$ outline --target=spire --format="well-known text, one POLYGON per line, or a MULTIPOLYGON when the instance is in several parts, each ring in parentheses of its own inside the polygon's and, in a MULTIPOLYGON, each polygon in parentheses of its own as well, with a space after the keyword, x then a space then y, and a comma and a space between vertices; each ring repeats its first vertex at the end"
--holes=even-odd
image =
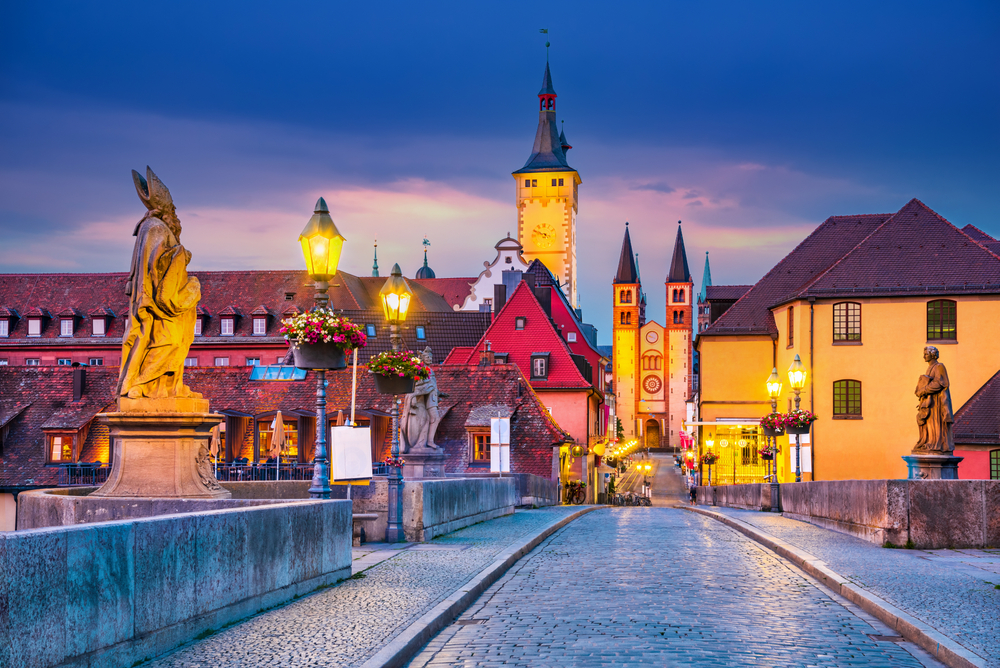
POLYGON ((559 141, 564 153, 573 147, 567 142, 565 134, 564 127, 565 121, 561 121, 561 129, 559 139, 559 141))
POLYGON ((628 228, 628 224, 626 221, 626 226, 618 269, 613 283, 632 284, 639 283, 639 278, 638 271, 633 251, 628 228))
POLYGON ((699 301, 705 302, 707 298, 707 287, 712 286, 712 281, 709 260, 709 254, 707 250, 706 253, 705 264, 703 272, 702 288, 699 297, 699 301))
POLYGON ((379 272, 377 260, 377 238, 374 244, 374 259, 372 271, 372 277, 379 277, 379 272))
POLYGON ((681 221, 678 221, 678 226, 673 255, 667 280, 670 283, 687 283, 691 282, 691 276, 688 265, 681 227, 681 221))
POLYGON ((568 165, 562 140, 556 124, 555 111, 555 101, 557 96, 552 85, 550 69, 546 62, 542 88, 538 95, 539 99, 539 122, 531 154, 523 167, 513 174, 552 171, 576 171, 568 165))
POLYGON ((428 265, 427 252, 427 248, 430 244, 429 240, 425 237, 423 241, 424 249, 424 255, 423 266, 415 273, 415 278, 420 279, 436 278, 435 272, 428 265))

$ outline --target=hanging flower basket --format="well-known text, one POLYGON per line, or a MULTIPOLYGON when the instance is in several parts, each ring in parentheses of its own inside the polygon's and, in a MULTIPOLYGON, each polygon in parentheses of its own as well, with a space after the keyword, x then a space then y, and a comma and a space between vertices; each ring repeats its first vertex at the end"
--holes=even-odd
POLYGON ((405 464, 405 460, 401 457, 393 457, 391 454, 386 456, 386 457, 382 463, 388 467, 402 468, 405 464))
POLYGON ((770 437, 776 437, 784 434, 782 423, 784 416, 782 413, 772 412, 762 418, 759 423, 763 430, 765 436, 770 437))
POLYGON ((707 452, 701 456, 701 464, 706 465, 712 465, 716 463, 718 459, 718 455, 713 452, 707 452))
POLYGON ((811 424, 818 418, 811 411, 795 410, 784 415, 782 419, 782 425, 787 433, 793 435, 809 434, 811 424))
POLYGON ((771 461, 774 459, 774 455, 770 453, 761 453, 760 456, 762 460, 767 461, 771 461))
POLYGON ((366 335, 358 325, 328 309, 317 309, 310 312, 302 313, 282 321, 281 332, 294 351, 295 367, 302 369, 342 369, 347 367, 345 352, 366 345, 366 335))
POLYGON ((774 459, 776 455, 780 450, 775 444, 769 444, 757 450, 761 458, 766 461, 770 461, 774 459))
POLYGON ((389 375, 374 373, 373 375, 375 383, 376 391, 382 394, 398 395, 409 394, 414 391, 415 379, 407 377, 401 377, 397 375, 389 375))
POLYGON ((415 380, 428 378, 430 374, 430 367, 419 357, 414 352, 384 352, 372 357, 369 363, 369 369, 373 374, 377 391, 382 394, 391 394, 396 395, 413 393, 415 380))

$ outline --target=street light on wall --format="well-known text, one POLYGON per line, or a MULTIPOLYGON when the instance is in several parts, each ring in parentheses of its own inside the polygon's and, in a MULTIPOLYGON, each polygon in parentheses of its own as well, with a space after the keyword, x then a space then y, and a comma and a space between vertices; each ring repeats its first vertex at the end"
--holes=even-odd
MULTIPOLYGON (((299 237, 308 273, 313 280, 315 289, 315 309, 326 308, 329 301, 328 290, 330 286, 329 281, 336 275, 345 238, 341 235, 334 222, 324 199, 320 196, 314 208, 314 212, 299 237)), ((317 379, 317 428, 312 485, 309 490, 311 498, 330 499, 330 467, 327 444, 326 397, 325 369, 316 369, 317 379)))

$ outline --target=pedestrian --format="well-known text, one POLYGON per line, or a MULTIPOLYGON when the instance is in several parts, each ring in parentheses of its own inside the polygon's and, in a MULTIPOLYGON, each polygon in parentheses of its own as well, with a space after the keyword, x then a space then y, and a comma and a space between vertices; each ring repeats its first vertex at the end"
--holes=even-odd
POLYGON ((696 503, 697 492, 697 488, 692 484, 689 490, 690 501, 691 505, 695 505, 696 503))

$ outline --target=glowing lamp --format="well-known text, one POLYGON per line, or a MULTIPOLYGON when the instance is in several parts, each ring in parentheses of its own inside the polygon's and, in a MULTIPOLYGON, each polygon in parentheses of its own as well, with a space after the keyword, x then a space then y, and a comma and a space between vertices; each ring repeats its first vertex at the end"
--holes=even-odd
POLYGON ((581 457, 584 453, 584 447, 578 444, 573 446, 572 453, 574 457, 581 457))
POLYGON ((308 222, 299 237, 300 242, 308 273, 315 281, 327 281, 336 275, 343 246, 345 239, 340 233, 331 217, 325 200, 321 197, 317 201, 313 215, 308 222))
POLYGON ((792 365, 789 367, 788 374, 791 387, 796 390, 800 390, 805 387, 807 376, 807 372, 801 361, 800 356, 796 353, 792 365))
POLYGON ((594 454, 598 456, 603 456, 605 453, 605 449, 606 447, 604 443, 597 443, 592 449, 594 454))
POLYGON ((412 296, 412 292, 405 278, 402 277, 401 270, 398 263, 393 266, 390 277, 386 281, 379 293, 383 306, 386 319, 390 324, 399 324, 405 320, 412 296))
POLYGON ((782 383, 780 378, 777 373, 776 368, 772 368, 772 372, 766 382, 769 397, 772 399, 777 399, 780 395, 782 387, 782 383))
POLYGON ((714 445, 714 439, 705 439, 706 446, 711 449, 714 445))

